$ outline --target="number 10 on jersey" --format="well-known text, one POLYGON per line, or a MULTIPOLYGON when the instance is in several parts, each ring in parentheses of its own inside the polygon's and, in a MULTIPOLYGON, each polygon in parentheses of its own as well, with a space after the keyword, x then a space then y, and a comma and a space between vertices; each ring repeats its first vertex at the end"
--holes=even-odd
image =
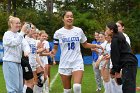
POLYGON ((73 42, 69 43, 68 44, 68 50, 74 50, 75 48, 75 43, 73 42))

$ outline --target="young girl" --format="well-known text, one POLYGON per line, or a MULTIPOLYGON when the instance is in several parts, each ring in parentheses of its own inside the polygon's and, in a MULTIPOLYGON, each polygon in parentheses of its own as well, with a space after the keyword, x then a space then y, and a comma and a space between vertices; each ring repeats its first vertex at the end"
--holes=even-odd
POLYGON ((84 48, 101 48, 101 46, 93 44, 87 43, 87 39, 81 28, 73 26, 73 20, 74 22, 73 13, 70 11, 66 11, 63 16, 64 27, 61 28, 55 32, 54 37, 54 47, 52 51, 51 52, 52 56, 55 55, 59 44, 61 49, 61 54, 59 66, 58 72, 59 72, 61 77, 64 89, 64 93, 71 93, 71 82, 72 76, 74 81, 73 84, 73 89, 74 93, 81 93, 81 84, 83 75, 84 67, 83 61, 80 49, 80 42, 84 48))
POLYGON ((124 32, 125 27, 124 29, 124 24, 120 19, 119 22, 118 20, 116 24, 118 28, 119 33, 120 32, 122 32, 126 39, 127 43, 131 46, 131 44, 129 36, 125 33, 124 32))
POLYGON ((43 75, 44 67, 40 59, 38 54, 37 53, 37 41, 33 38, 34 36, 35 33, 36 35, 36 28, 32 23, 31 25, 31 29, 27 34, 25 37, 25 38, 28 43, 30 47, 29 62, 30 65, 32 69, 34 78, 33 82, 35 86, 34 87, 34 92, 38 92, 37 91, 40 93, 41 90, 43 86, 43 81, 44 83, 43 77, 42 79, 43 75))
POLYGON ((43 49, 45 50, 40 52, 39 51, 39 56, 45 68, 44 71, 44 77, 45 81, 44 86, 44 91, 49 92, 48 79, 48 56, 50 56, 49 48, 50 48, 48 40, 47 42, 46 39, 48 36, 46 32, 45 31, 41 31, 40 34, 40 40, 39 40, 37 45, 38 49, 44 48, 43 49))

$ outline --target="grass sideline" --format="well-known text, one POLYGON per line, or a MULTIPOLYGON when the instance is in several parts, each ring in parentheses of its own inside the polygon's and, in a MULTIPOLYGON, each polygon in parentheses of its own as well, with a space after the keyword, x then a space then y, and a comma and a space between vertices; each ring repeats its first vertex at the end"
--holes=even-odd
MULTIPOLYGON (((92 65, 85 65, 84 78, 83 76, 82 87, 82 93, 97 93, 95 92, 96 86, 94 76, 93 70, 92 69, 92 65)), ((62 84, 60 78, 60 77, 59 75, 56 79, 56 80, 52 86, 52 88, 50 92, 51 93, 63 93, 63 89, 62 84)), ((2 69, 2 64, 0 64, 0 93, 6 93, 5 81, 4 80, 2 69)), ((51 67, 51 79, 53 79, 57 72, 58 66, 59 65, 55 65, 51 67)), ((140 88, 140 75, 139 77, 140 73, 140 68, 138 69, 137 78, 137 86, 139 86, 140 88)), ((103 90, 99 93, 103 93, 104 92, 103 90)), ((136 93, 140 93, 140 91, 138 92, 136 93)))

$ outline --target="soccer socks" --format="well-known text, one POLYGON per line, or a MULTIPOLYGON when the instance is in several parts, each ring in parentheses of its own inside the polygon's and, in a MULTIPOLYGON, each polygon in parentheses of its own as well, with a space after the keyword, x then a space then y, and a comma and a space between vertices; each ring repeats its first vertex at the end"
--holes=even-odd
MULTIPOLYGON (((81 84, 73 84, 73 89, 74 93, 81 93, 81 84)), ((64 93, 71 93, 71 89, 64 89, 64 93)))
POLYGON ((71 93, 71 89, 64 89, 64 93, 71 93))
POLYGON ((111 91, 110 87, 111 89, 110 85, 110 81, 108 82, 102 82, 104 83, 104 87, 105 91, 104 93, 111 93, 111 91))
POLYGON ((34 85, 34 93, 42 93, 43 91, 43 87, 39 87, 38 85, 34 85))
POLYGON ((28 88, 27 85, 24 85, 23 89, 23 93, 33 93, 33 88, 32 90, 29 86, 28 88))
POLYGON ((81 84, 73 84, 73 89, 74 93, 81 93, 81 84))
POLYGON ((49 89, 48 78, 47 79, 43 85, 43 93, 49 93, 49 89))

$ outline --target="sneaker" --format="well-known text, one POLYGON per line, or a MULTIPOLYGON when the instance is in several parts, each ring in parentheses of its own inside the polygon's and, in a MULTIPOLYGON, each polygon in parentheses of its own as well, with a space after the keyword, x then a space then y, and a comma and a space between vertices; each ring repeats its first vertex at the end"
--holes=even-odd
POLYGON ((101 88, 98 88, 97 87, 96 92, 100 92, 101 90, 101 88))

